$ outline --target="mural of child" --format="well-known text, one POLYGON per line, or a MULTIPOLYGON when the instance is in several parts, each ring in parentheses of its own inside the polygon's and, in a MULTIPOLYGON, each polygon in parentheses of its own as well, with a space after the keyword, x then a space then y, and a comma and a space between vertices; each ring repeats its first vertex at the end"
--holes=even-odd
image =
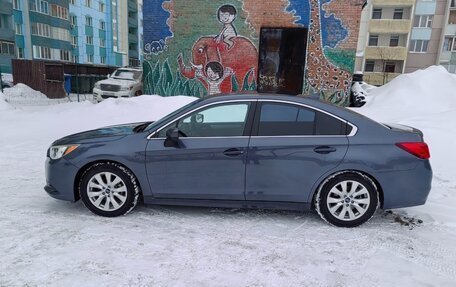
POLYGON ((222 5, 218 10, 217 15, 219 22, 223 24, 223 28, 220 32, 215 38, 218 43, 222 41, 227 44, 229 50, 234 44, 233 40, 237 35, 236 29, 233 24, 232 24, 236 18, 237 12, 236 8, 232 5, 222 5))
POLYGON ((200 72, 201 73, 197 73, 197 77, 206 82, 208 86, 208 94, 210 95, 217 94, 221 93, 220 86, 223 81, 229 76, 234 75, 234 71, 231 68, 227 67, 224 70, 222 65, 218 62, 208 62, 205 68, 206 76, 200 72))

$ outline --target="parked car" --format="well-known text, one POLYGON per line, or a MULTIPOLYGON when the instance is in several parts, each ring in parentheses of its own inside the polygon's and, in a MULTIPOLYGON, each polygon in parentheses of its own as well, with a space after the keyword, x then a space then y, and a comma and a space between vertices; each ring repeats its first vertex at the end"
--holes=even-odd
POLYGON ((67 136, 54 142, 47 152, 45 189, 52 197, 70 201, 82 200, 88 209, 98 215, 112 217, 126 214, 134 208, 141 196, 147 204, 306 210, 315 209, 325 221, 337 226, 355 227, 369 220, 378 208, 391 209, 424 204, 430 191, 432 175, 429 152, 421 131, 407 126, 381 124, 352 111, 309 98, 273 95, 215 96, 195 101, 157 121, 108 127, 67 136))
POLYGON ((129 97, 138 96, 143 94, 142 71, 140 68, 119 68, 110 75, 111 76, 107 79, 96 82, 93 91, 94 99, 98 102, 102 101, 103 99, 112 98, 129 97))

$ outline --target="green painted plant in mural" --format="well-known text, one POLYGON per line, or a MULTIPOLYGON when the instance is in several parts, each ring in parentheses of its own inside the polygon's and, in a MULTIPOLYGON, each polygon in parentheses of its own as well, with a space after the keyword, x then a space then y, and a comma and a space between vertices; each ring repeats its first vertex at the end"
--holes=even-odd
POLYGON ((182 76, 179 70, 173 73, 167 60, 166 59, 162 65, 158 60, 154 65, 150 62, 145 62, 144 67, 144 77, 145 89, 148 94, 156 94, 166 96, 187 95, 191 95, 202 98, 207 95, 206 89, 200 82, 195 79, 187 79, 182 76))
MULTIPOLYGON (((181 72, 177 69, 175 73, 173 73, 167 60, 165 60, 163 64, 157 62, 153 66, 150 62, 146 62, 144 66, 144 77, 145 89, 148 94, 155 94, 167 96, 190 95, 201 98, 208 96, 207 90, 199 80, 195 79, 188 79, 182 76, 181 72)), ((245 76, 241 84, 239 84, 235 76, 231 75, 231 88, 232 92, 247 91, 256 90, 257 85, 253 74, 253 70, 250 70, 245 76)))

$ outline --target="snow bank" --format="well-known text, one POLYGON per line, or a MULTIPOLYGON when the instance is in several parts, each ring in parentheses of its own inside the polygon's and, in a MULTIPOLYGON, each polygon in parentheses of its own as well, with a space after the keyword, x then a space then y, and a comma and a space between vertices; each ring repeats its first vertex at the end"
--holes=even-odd
POLYGON ((17 98, 18 97, 30 99, 48 99, 46 95, 40 92, 35 90, 24 84, 20 83, 19 83, 13 87, 7 89, 6 88, 4 92, 6 97, 13 97, 17 98))
POLYGON ((4 94, 0 92, 0 111, 4 111, 13 109, 13 108, 10 104, 9 105, 6 101, 4 94))
POLYGON ((451 74, 443 66, 432 66, 424 70, 420 70, 413 73, 401 75, 382 87, 370 90, 367 103, 361 110, 367 115, 375 118, 395 120, 399 120, 420 117, 427 115, 451 111, 456 109, 456 76, 451 74))
POLYGON ((17 126, 27 126, 28 133, 20 133, 13 127, 4 131, 6 138, 10 132, 12 137, 27 140, 33 138, 47 139, 46 144, 50 144, 54 139, 74 133, 110 125, 147 121, 154 121, 179 108, 197 99, 194 97, 180 96, 172 97, 163 97, 155 95, 144 95, 138 97, 130 98, 108 99, 97 104, 87 101, 79 103, 77 102, 69 102, 56 105, 51 105, 47 107, 24 107, 4 116, 6 117, 11 116, 11 121, 15 121, 17 126))

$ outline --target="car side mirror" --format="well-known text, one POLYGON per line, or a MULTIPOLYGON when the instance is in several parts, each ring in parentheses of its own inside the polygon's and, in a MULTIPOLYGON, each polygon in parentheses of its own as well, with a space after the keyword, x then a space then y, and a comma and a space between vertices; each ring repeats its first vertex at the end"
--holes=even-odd
POLYGON ((179 140, 179 129, 177 128, 171 128, 166 131, 166 139, 164 143, 165 147, 173 147, 178 146, 179 140))

